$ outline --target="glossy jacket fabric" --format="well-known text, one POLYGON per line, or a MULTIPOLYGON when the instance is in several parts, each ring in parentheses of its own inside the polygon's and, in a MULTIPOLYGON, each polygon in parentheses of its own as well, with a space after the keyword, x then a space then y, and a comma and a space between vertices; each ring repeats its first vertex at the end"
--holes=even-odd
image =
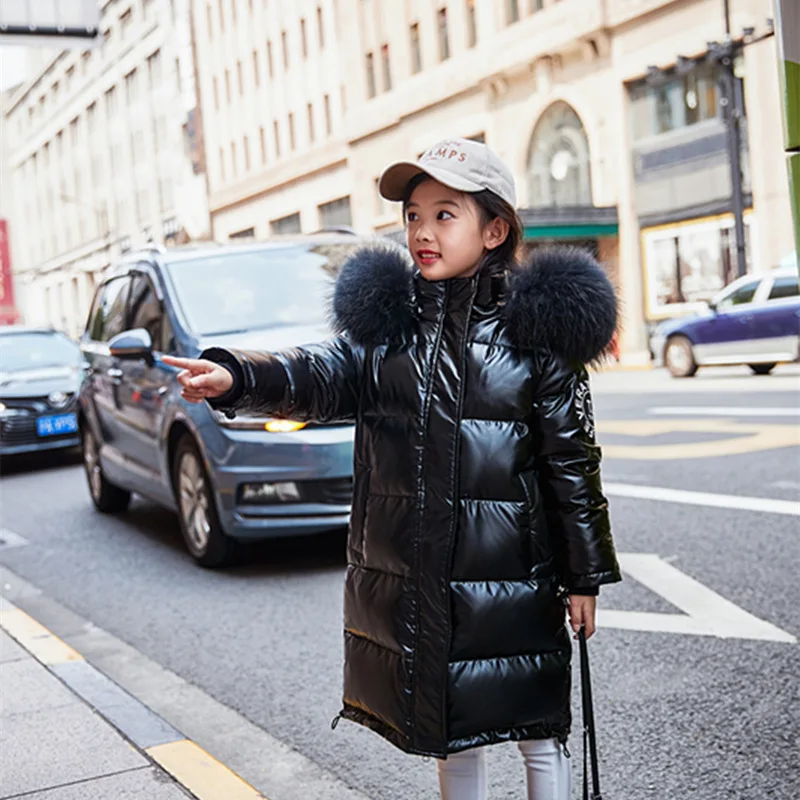
POLYGON ((595 442, 588 377, 583 362, 599 357, 617 324, 613 289, 596 262, 576 250, 548 253, 511 278, 486 275, 440 282, 424 281, 396 251, 379 249, 360 252, 343 267, 334 296, 335 323, 342 334, 329 342, 274 354, 209 350, 204 356, 230 365, 240 388, 216 404, 303 420, 356 422, 354 489, 344 601, 345 629, 344 706, 340 716, 368 726, 405 751, 436 756, 499 741, 557 737, 564 742, 570 729, 570 637, 565 624, 565 594, 620 580, 600 478, 600 451, 595 442))

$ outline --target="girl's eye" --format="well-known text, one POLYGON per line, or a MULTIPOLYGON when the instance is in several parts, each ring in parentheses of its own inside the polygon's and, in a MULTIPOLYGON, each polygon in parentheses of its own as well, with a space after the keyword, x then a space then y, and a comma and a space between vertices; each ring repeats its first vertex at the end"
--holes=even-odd
POLYGON ((448 211, 442 210, 437 214, 437 219, 441 220, 445 220, 454 218, 452 213, 448 211))
POLYGON ((417 216, 416 212, 408 212, 407 215, 407 221, 411 222, 412 221, 416 221, 417 217, 417 216))

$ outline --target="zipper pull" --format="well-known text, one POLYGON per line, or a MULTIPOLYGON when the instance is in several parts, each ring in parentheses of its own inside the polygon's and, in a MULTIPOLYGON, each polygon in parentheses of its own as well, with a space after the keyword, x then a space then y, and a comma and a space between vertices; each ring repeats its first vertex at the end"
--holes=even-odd
POLYGON ((567 738, 565 737, 559 741, 561 745, 564 755, 567 759, 571 758, 571 753, 568 748, 567 743, 567 738))
POLYGON ((341 713, 340 713, 335 716, 331 722, 331 730, 335 730, 337 727, 341 718, 342 718, 341 713))

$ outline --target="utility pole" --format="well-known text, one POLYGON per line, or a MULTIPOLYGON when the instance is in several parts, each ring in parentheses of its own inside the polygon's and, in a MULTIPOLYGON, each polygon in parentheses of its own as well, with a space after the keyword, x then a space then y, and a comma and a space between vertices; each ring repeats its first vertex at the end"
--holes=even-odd
POLYGON ((720 101, 726 123, 732 190, 732 208, 734 220, 737 277, 747 274, 744 221, 743 216, 744 210, 741 162, 741 124, 742 110, 738 100, 737 83, 735 72, 735 49, 732 42, 731 33, 729 0, 724 0, 725 37, 720 53, 721 57, 719 61, 722 73, 720 83, 720 101))

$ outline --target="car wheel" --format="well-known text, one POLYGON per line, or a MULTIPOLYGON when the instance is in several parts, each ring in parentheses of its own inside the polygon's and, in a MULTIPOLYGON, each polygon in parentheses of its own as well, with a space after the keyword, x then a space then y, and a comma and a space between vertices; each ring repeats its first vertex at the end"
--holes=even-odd
POLYGON ((749 366, 753 373, 757 375, 766 375, 770 374, 775 367, 777 363, 766 363, 764 364, 750 364, 749 366))
POLYGON ((191 436, 185 435, 178 443, 172 465, 173 481, 181 530, 187 549, 198 564, 205 567, 219 567, 233 559, 236 549, 236 541, 224 533, 220 523, 210 481, 197 446, 191 436))
POLYGON ((668 340, 665 350, 665 363, 670 373, 674 377, 690 377, 694 376, 698 369, 694 356, 691 342, 685 336, 674 336, 668 340))
POLYGON ((81 443, 82 457, 90 493, 94 505, 100 512, 110 514, 124 512, 129 506, 131 499, 131 493, 109 482, 104 475, 100 464, 98 443, 94 435, 85 425, 81 432, 81 443))

